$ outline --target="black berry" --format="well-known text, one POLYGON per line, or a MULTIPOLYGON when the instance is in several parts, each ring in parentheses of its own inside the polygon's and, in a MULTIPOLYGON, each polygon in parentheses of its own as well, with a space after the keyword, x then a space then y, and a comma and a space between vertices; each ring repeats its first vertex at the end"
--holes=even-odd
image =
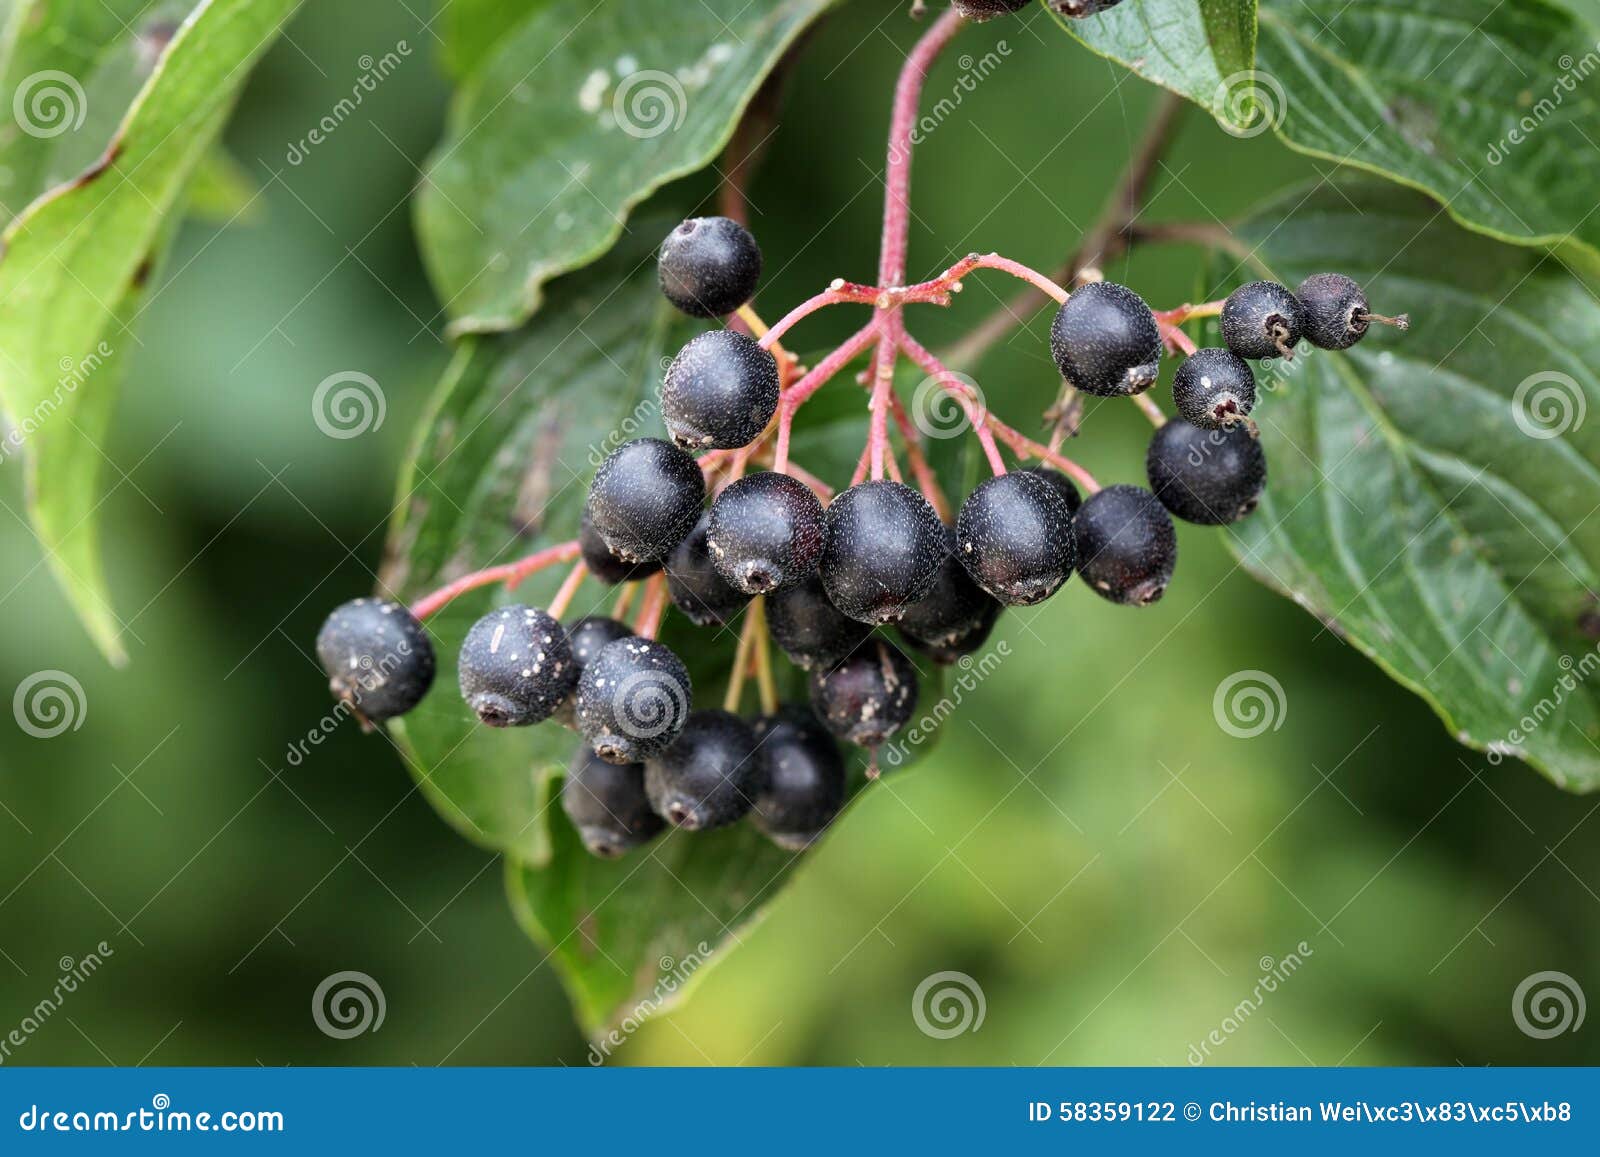
POLYGON ((850 617, 873 624, 894 621, 932 589, 945 554, 945 528, 925 497, 901 483, 880 479, 857 484, 835 497, 828 510, 828 536, 820 567, 823 584, 833 605, 850 617))
POLYGON ((1175 418, 1154 433, 1147 454, 1147 473, 1154 493, 1170 513, 1187 521, 1207 525, 1223 525, 1238 521, 1255 510, 1266 482, 1266 460, 1257 435, 1243 425, 1224 430, 1205 430, 1175 418))
POLYGON ((1067 505, 1070 512, 1075 513, 1082 503, 1082 497, 1075 484, 1065 474, 1049 467, 1040 466, 1029 468, 1026 472, 1040 476, 1050 483, 1067 505))
POLYGON ((1302 307, 1305 337, 1319 348, 1340 351, 1354 345, 1363 338, 1374 321, 1404 329, 1409 328, 1409 316, 1388 317, 1372 313, 1365 293, 1358 283, 1345 275, 1334 273, 1320 273, 1309 276, 1295 293, 1302 307))
POLYGON ((704 514, 690 533, 669 556, 665 564, 668 592, 674 605, 695 625, 726 624, 749 602, 750 596, 733 586, 718 570, 708 548, 709 514, 704 514))
POLYGON ((1175 567, 1177 549, 1175 529, 1166 511, 1151 491, 1129 485, 1112 485, 1090 496, 1074 517, 1081 575, 1100 596, 1125 605, 1147 605, 1161 599, 1175 567))
POLYGON ((1131 289, 1112 282, 1095 282, 1074 290, 1055 318, 1051 333, 1052 354, 1063 377, 1074 387, 1097 396, 1124 396, 1142 393, 1156 381, 1163 349, 1159 327, 1147 303, 1131 289))
POLYGON ((843 614, 830 601, 819 576, 813 575, 800 585, 777 592, 767 598, 766 605, 769 632, 773 640, 795 665, 808 670, 831 667, 849 655, 871 632, 871 626, 843 614))
POLYGON ((809 677, 812 708, 831 733, 858 746, 876 748, 911 718, 919 695, 916 668, 903 652, 882 638, 870 638, 845 660, 828 670, 814 669, 809 677))
POLYGON ((1228 348, 1241 358, 1259 360, 1279 357, 1292 358, 1294 348, 1304 333, 1304 314, 1299 301, 1282 285, 1267 281, 1256 281, 1240 287, 1226 299, 1220 318, 1221 333, 1228 348))
POLYGON ((605 584, 614 585, 646 577, 662 569, 659 560, 636 563, 625 562, 614 555, 596 530, 586 504, 582 514, 578 538, 581 556, 589 573, 605 584))
MULTIPOLYGON (((574 667, 580 677, 583 670, 599 651, 612 642, 629 637, 633 634, 632 629, 622 622, 603 616, 588 616, 565 628, 574 667)), ((575 708, 576 678, 572 693, 565 699, 553 717, 568 727, 576 727, 575 708)))
POLYGON ((747 446, 762 432, 776 411, 780 386, 779 373, 775 357, 747 335, 729 330, 715 330, 697 336, 682 348, 667 370, 661 390, 662 415, 675 443, 686 450, 732 449, 747 446))
POLYGON ((957 555, 955 530, 945 528, 947 556, 941 564, 933 589, 924 598, 908 606, 898 624, 900 631, 912 641, 936 647, 952 645, 966 636, 987 619, 997 615, 1000 604, 977 584, 957 555))
POLYGON ((1173 398, 1179 414, 1191 424, 1209 429, 1218 429, 1237 423, 1250 413, 1256 403, 1256 385, 1253 373, 1248 363, 1228 349, 1207 348, 1199 350, 1180 365, 1173 381, 1173 398))
POLYGON ((978 622, 965 631, 945 640, 929 642, 906 633, 902 623, 900 631, 910 647, 942 666, 952 665, 981 648, 991 635, 1003 609, 998 602, 990 600, 988 607, 978 622))
POLYGON ((1091 16, 1107 10, 1122 2, 1122 0, 1049 0, 1049 7, 1064 16, 1075 18, 1091 16))
POLYGON ((316 651, 335 697, 348 705, 364 725, 370 726, 407 713, 418 704, 430 688, 436 673, 435 657, 427 632, 416 618, 399 603, 363 597, 338 606, 325 620, 316 639, 316 651))
POLYGON ((692 702, 692 685, 685 665, 666 645, 635 635, 606 645, 584 668, 576 691, 577 726, 599 758, 614 764, 642 763, 667 748, 682 730, 692 702))
POLYGON ((1005 605, 1032 605, 1051 597, 1071 575, 1077 561, 1071 511, 1050 481, 1024 470, 987 479, 964 500, 957 522, 958 558, 978 585, 1005 605))
POLYGON ((667 298, 682 312, 701 319, 731 314, 753 297, 762 273, 762 253, 751 232, 726 216, 688 219, 671 232, 660 247, 658 265, 660 285, 667 298))
POLYGON ((607 456, 596 473, 587 498, 586 513, 600 537, 612 554, 626 564, 661 560, 686 537, 699 517, 705 494, 703 474, 698 463, 684 451, 663 440, 648 438, 627 442, 607 456))
POLYGON ((573 758, 561 792, 562 806, 590 854, 611 860, 646 842, 663 829, 664 823, 651 809, 644 785, 645 768, 638 764, 615 765, 600 759, 587 748, 580 748, 573 758))
POLYGON ((753 726, 765 760, 766 776, 754 799, 751 814, 752 823, 775 843, 788 850, 799 851, 813 843, 838 814, 845 801, 846 769, 842 755, 835 741, 808 706, 786 704, 777 714, 760 718, 753 726))
POLYGON ((764 472, 738 479, 717 495, 710 508, 707 542, 712 560, 721 575, 740 590, 753 596, 796 585, 816 571, 826 539, 826 515, 820 502, 809 486, 786 474, 764 472))
POLYGON ((1019 12, 1030 4, 1033 0, 955 0, 955 8, 964 18, 976 22, 985 21, 1001 15, 1019 12))
POLYGON ((575 687, 578 675, 564 628, 544 610, 515 604, 491 612, 475 623, 464 640, 457 665, 461 695, 483 723, 495 727, 528 726, 550 718, 575 687))
POLYGON ((766 776, 764 753, 751 726, 734 714, 717 708, 691 711, 682 732, 671 745, 646 763, 645 786, 653 811, 670 824, 693 832, 731 825, 747 813, 766 776))

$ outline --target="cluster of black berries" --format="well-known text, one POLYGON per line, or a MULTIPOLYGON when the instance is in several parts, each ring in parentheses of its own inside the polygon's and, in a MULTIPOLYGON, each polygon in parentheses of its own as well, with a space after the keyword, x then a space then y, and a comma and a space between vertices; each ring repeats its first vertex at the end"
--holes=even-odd
MULTIPOLYGON (((1035 0, 954 0, 954 8, 964 17, 973 21, 984 21, 1001 15, 1019 12, 1035 0)), ((1122 0, 1048 0, 1050 9, 1064 16, 1076 18, 1094 15, 1117 5, 1122 0)))
MULTIPOLYGON (((667 646, 611 618, 587 617, 565 626, 542 609, 514 604, 490 612, 469 630, 457 661, 461 695, 483 724, 523 727, 555 719, 583 735, 563 791, 564 808, 595 855, 618 856, 670 825, 695 831, 721 827, 747 817, 783 847, 803 848, 837 815, 845 797, 845 766, 837 739, 875 750, 911 718, 918 696, 917 669, 904 651, 874 629, 893 624, 906 645, 947 664, 983 646, 1004 607, 1040 604, 1078 571, 1098 595, 1117 603, 1142 606, 1160 599, 1174 571, 1177 547, 1172 515, 1201 524, 1230 524, 1253 510, 1265 482, 1266 466, 1250 415, 1257 391, 1248 359, 1290 357, 1302 338, 1324 348, 1347 349, 1376 321, 1406 324, 1371 313, 1361 288, 1344 276, 1319 273, 1293 293, 1269 281, 1247 284, 1226 300, 1219 321, 1226 348, 1200 349, 1178 369, 1173 390, 1180 415, 1157 430, 1146 457, 1150 488, 1114 484, 1083 498, 1065 474, 1043 467, 998 474, 973 489, 948 527, 924 495, 894 480, 861 481, 824 503, 806 482, 774 470, 739 476, 707 499, 706 472, 689 451, 744 450, 766 432, 778 408, 782 377, 774 354, 734 329, 711 330, 684 345, 664 375, 660 406, 671 441, 644 437, 621 445, 602 462, 587 494, 577 547, 589 574, 609 585, 659 574, 673 605, 695 625, 725 625, 761 596, 771 639, 809 678, 810 706, 789 705, 749 722, 726 710, 695 709, 689 669, 667 646)), ((317 640, 333 691, 370 724, 404 713, 422 698, 434 676, 434 657, 422 624, 399 605, 363 599, 336 609, 317 640)), ((1072 292, 1053 321, 1050 347, 1065 381, 1090 395, 1131 397, 1155 384, 1165 344, 1160 325, 1145 301, 1125 286, 1097 281, 1072 292)), ((688 220, 668 235, 658 255, 662 291, 683 312, 701 318, 725 317, 749 301, 761 276, 761 252, 750 232, 726 217, 688 220)))

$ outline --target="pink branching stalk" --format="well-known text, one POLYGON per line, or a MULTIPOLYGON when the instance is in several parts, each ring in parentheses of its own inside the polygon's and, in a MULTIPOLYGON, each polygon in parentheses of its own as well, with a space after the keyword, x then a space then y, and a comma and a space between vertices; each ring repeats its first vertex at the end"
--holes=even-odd
POLYGON ((412 604, 411 613, 420 621, 434 614, 456 598, 475 589, 503 582, 512 590, 528 576, 549 566, 571 561, 579 556, 579 542, 572 540, 545 549, 512 563, 488 568, 463 576, 412 604))

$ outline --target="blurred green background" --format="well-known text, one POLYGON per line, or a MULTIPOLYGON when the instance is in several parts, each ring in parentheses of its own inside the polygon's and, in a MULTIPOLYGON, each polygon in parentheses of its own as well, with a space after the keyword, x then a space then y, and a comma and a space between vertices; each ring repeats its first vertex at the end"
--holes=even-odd
MULTIPOLYGON (((252 81, 227 142, 262 188, 250 222, 186 226, 142 329, 107 466, 108 561, 134 661, 109 670, 74 621, 22 521, 17 468, 0 466, 1 691, 48 667, 70 673, 85 689, 81 727, 46 741, 0 727, 0 1033, 24 1022, 56 983, 59 963, 109 945, 114 954, 5 1063, 295 1064, 586 1063, 557 978, 512 922, 497 860, 460 840, 422 801, 389 745, 348 727, 296 766, 287 751, 328 709, 309 645, 328 608, 371 587, 403 443, 445 358, 441 314, 417 261, 407 201, 445 113, 431 10, 370 3, 308 6, 252 81), (382 428, 352 441, 325 438, 312 420, 311 393, 330 373, 370 373, 388 398, 382 428), (382 1029, 346 1041, 319 1032, 309 1008, 317 983, 343 969, 376 977, 388 1001, 382 1029), (292 166, 286 153, 377 57, 404 39, 414 53, 329 141, 292 166)), ((1178 582, 1157 608, 1129 613, 1074 585, 1046 607, 1009 614, 1000 631, 1012 654, 948 724, 933 757, 868 794, 684 1009, 651 1020, 615 1056, 633 1064, 1181 1064, 1291 951, 1304 963, 1210 1054, 1220 1064, 1569 1063, 1600 1060, 1600 1024, 1544 1041, 1517 1029, 1512 994, 1527 975, 1553 969, 1600 993, 1600 800, 1564 795, 1518 764, 1495 766, 1453 744, 1432 713, 1306 615, 1238 573, 1218 533, 1185 528, 1178 582), (1218 728, 1211 703, 1220 681, 1250 668, 1272 673, 1288 704, 1279 728, 1247 741, 1218 728), (910 1005, 921 980, 945 969, 969 974, 985 994, 982 1028, 945 1040, 920 1032, 910 1005)), ((1155 98, 1149 86, 1081 49, 1037 13, 969 31, 928 84, 935 99, 956 84, 960 53, 1010 52, 917 155, 912 272, 930 273, 974 248, 1053 268, 1094 218, 1155 98)), ((900 57, 918 30, 900 2, 851 4, 809 39, 751 200, 770 271, 760 300, 772 315, 839 275, 866 279, 875 267, 887 101, 900 57)), ((1150 219, 1224 218, 1320 170, 1267 137, 1237 141, 1192 115, 1155 188, 1150 219)), ((1027 427, 1056 384, 1040 318, 983 365, 990 405, 1027 427)), ((1104 480, 1139 481, 1147 429, 1131 406, 1093 407, 1077 453, 1104 480)), ((1165 307, 1195 296, 1196 252, 1141 252, 1107 271, 1165 307)), ((1012 290, 997 278, 971 278, 955 309, 918 316, 925 340, 949 343, 1012 290)), ((709 206, 710 180, 699 177, 663 194, 673 205, 709 206)), ((806 334, 811 349, 855 320, 822 316, 806 334)))

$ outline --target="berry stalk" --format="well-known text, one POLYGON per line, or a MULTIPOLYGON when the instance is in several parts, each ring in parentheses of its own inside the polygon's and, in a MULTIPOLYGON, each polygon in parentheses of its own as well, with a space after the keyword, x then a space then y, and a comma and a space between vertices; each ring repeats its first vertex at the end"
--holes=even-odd
POLYGON ((788 473, 788 452, 793 416, 802 403, 833 377, 878 337, 880 321, 876 318, 837 348, 782 395, 779 405, 777 432, 773 463, 773 470, 779 473, 788 473))
POLYGON ((468 574, 425 596, 411 606, 411 613, 419 621, 426 619, 460 596, 473 590, 503 582, 512 590, 526 578, 544 568, 573 560, 579 556, 579 541, 572 540, 545 549, 512 563, 488 568, 468 574))

